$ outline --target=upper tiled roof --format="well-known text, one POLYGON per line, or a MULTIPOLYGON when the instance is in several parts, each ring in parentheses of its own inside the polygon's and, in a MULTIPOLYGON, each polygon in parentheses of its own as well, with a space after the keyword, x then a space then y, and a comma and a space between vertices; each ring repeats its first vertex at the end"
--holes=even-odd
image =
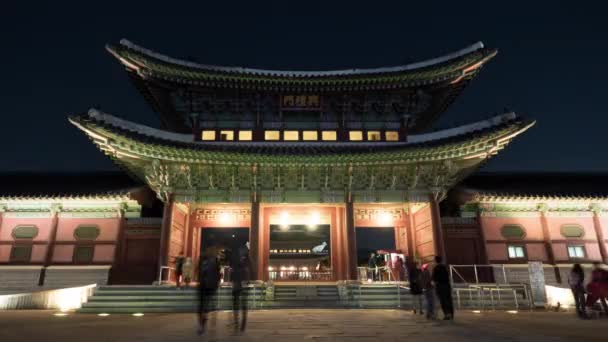
POLYGON ((237 88, 261 89, 343 90, 350 89, 385 89, 421 86, 441 82, 457 82, 476 73, 479 68, 496 54, 496 50, 487 48, 480 42, 458 51, 436 58, 421 62, 398 66, 363 69, 352 69, 317 71, 300 71, 270 70, 240 67, 219 66, 202 64, 172 58, 144 48, 123 39, 119 44, 106 46, 108 50, 126 67, 144 78, 151 77, 184 84, 237 88))

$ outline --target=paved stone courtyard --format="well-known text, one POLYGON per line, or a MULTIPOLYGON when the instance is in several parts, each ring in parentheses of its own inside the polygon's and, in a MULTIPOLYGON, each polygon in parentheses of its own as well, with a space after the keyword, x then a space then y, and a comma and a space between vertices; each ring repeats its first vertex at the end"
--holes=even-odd
POLYGON ((73 341, 86 342, 109 341, 113 342, 126 341, 320 341, 399 341, 413 340, 428 342, 436 341, 451 342, 474 340, 479 341, 608 341, 608 320, 594 320, 582 321, 567 313, 543 312, 521 312, 514 314, 503 312, 484 312, 480 314, 469 312, 458 312, 455 322, 430 322, 409 312, 393 310, 270 310, 250 312, 250 328, 242 335, 233 335, 227 325, 231 316, 229 312, 218 312, 215 327, 202 337, 196 335, 194 314, 147 314, 142 317, 115 314, 105 317, 87 314, 70 314, 64 317, 57 317, 48 311, 0 311, 0 341, 73 341))

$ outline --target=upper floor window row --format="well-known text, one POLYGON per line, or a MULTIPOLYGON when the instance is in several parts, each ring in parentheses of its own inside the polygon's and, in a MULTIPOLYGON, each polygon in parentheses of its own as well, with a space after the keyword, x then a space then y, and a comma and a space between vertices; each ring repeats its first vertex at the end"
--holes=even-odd
MULTIPOLYGON (((265 130, 263 139, 266 141, 337 141, 338 137, 337 132, 333 130, 325 130, 321 131, 311 130, 306 130, 302 131, 296 130, 286 130, 282 131, 276 130, 265 130)), ((249 130, 203 130, 200 138, 204 141, 253 141, 253 132, 249 130)), ((352 130, 348 132, 348 141, 399 141, 399 131, 372 131, 352 130)))

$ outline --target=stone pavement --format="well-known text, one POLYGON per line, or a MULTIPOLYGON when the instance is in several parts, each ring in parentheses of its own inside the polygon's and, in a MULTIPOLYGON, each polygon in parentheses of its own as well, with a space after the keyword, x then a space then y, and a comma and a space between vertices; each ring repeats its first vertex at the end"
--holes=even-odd
POLYGON ((401 341, 412 340, 428 342, 439 341, 455 342, 472 340, 481 341, 532 341, 536 342, 553 341, 608 341, 608 319, 581 321, 569 313, 541 312, 521 312, 514 314, 503 312, 484 312, 480 314, 469 312, 458 312, 455 322, 434 321, 430 322, 409 312, 393 310, 271 310, 250 312, 248 330, 242 335, 233 335, 227 325, 231 316, 228 312, 218 312, 215 328, 211 327, 208 333, 202 337, 195 335, 195 317, 191 314, 147 314, 142 317, 115 314, 105 317, 89 314, 70 314, 64 317, 57 317, 48 311, 0 311, 0 341, 59 341, 63 342, 132 341, 286 341, 401 341))

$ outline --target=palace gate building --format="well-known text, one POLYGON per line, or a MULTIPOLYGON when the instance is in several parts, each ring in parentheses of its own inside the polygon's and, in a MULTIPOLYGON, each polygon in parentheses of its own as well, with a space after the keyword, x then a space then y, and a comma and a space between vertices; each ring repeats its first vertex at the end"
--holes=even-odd
MULTIPOLYGON (((432 130, 433 124, 497 52, 478 43, 445 56, 413 64, 381 68, 320 71, 283 71, 207 65, 171 58, 123 40, 107 47, 153 110, 160 115, 160 128, 148 127, 96 109, 69 118, 70 122, 86 135, 134 181, 130 189, 102 196, 99 191, 87 197, 62 197, 1 194, 0 259, 5 268, 20 265, 42 269, 41 285, 54 268, 112 267, 112 283, 151 282, 160 267, 171 267, 180 252, 197 262, 207 247, 234 245, 248 246, 256 280, 311 280, 335 281, 360 279, 359 266, 366 264, 369 251, 394 250, 413 260, 430 261, 437 255, 447 256, 451 264, 523 263, 535 259, 551 265, 578 260, 606 260, 605 227, 605 196, 568 196, 558 191, 529 197, 523 188, 517 193, 495 192, 474 182, 482 176, 467 177, 535 123, 514 113, 505 113, 455 128, 432 130), (144 217, 149 190, 163 203, 162 220, 144 217), (149 269, 147 274, 136 272, 142 264, 149 269)), ((502 182, 496 176, 485 183, 502 182)))

